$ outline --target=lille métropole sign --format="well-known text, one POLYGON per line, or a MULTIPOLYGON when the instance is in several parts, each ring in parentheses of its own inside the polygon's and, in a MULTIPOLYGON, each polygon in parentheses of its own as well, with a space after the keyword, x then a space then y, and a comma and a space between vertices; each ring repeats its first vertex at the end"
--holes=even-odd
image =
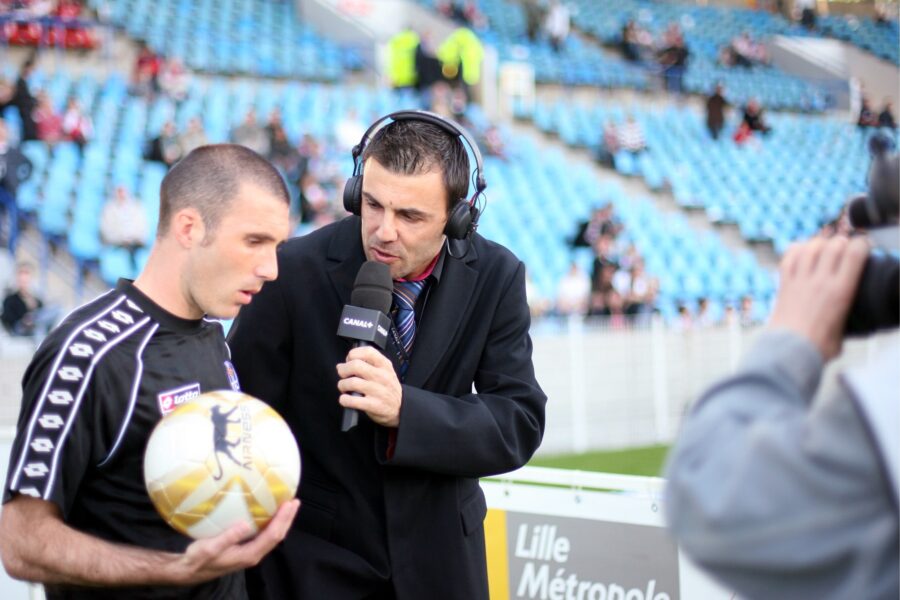
POLYGON ((659 479, 611 476, 544 469, 526 468, 509 475, 510 479, 497 478, 482 481, 489 508, 485 528, 491 600, 628 600, 729 599, 733 596, 709 580, 683 557, 663 526, 660 501, 663 482, 659 479))

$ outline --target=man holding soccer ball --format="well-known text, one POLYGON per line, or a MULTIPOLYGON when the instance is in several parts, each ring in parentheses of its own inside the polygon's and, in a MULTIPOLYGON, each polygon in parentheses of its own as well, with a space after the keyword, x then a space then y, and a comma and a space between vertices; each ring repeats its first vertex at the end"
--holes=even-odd
POLYGON ((199 147, 172 168, 162 183, 159 228, 147 265, 135 282, 121 280, 116 288, 74 311, 51 333, 35 355, 23 379, 23 402, 3 497, 4 506, 0 522, 0 550, 7 573, 16 578, 45 583, 48 598, 241 598, 246 595, 242 569, 254 565, 283 538, 298 508, 296 499, 283 504, 266 529, 247 542, 250 529, 244 522, 219 535, 194 542, 168 526, 156 512, 145 489, 141 466, 147 439, 156 423, 180 404, 206 391, 239 387, 220 325, 202 317, 232 318, 267 282, 277 278, 276 247, 287 237, 289 195, 277 170, 249 149, 225 144, 199 147))

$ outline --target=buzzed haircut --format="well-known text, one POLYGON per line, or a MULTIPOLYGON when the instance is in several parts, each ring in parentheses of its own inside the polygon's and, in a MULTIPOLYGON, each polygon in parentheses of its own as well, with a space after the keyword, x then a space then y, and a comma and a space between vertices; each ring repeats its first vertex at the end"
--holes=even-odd
POLYGON ((236 144, 213 144, 198 147, 175 164, 163 179, 160 194, 160 208, 157 238, 163 237, 167 232, 173 215, 184 208, 193 207, 200 213, 208 237, 213 234, 232 201, 236 198, 243 184, 251 184, 281 199, 289 206, 290 197, 287 187, 280 173, 271 163, 250 149, 236 144))
POLYGON ((441 169, 444 186, 447 193, 448 211, 461 199, 466 199, 468 195, 470 171, 468 157, 465 146, 460 138, 429 122, 414 120, 401 120, 392 122, 378 130, 367 144, 363 153, 363 161, 373 158, 390 172, 405 175, 419 175, 441 169))

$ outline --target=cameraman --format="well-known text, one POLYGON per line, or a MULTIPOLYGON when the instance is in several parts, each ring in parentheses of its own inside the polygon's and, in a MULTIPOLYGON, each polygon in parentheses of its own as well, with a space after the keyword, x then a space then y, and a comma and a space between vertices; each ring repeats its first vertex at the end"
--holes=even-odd
POLYGON ((744 597, 774 599, 897 599, 900 594, 900 558, 898 532, 898 465, 900 461, 900 348, 895 342, 865 368, 845 370, 837 387, 820 402, 812 403, 825 364, 840 353, 845 323, 870 249, 864 238, 817 238, 789 249, 781 264, 781 285, 768 330, 761 335, 736 374, 707 391, 686 419, 668 466, 667 512, 670 529, 689 556, 744 597))

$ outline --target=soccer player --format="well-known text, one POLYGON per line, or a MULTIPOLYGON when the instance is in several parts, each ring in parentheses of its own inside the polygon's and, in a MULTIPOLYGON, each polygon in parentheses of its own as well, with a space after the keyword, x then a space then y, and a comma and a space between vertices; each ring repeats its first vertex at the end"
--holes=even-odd
POLYGON ((156 512, 145 489, 142 470, 144 448, 155 423, 181 403, 206 391, 239 387, 220 325, 203 317, 231 318, 277 275, 276 248, 288 236, 289 195, 279 174, 269 163, 243 146, 213 145, 198 148, 174 166, 162 182, 158 232, 145 268, 135 281, 120 280, 116 288, 74 311, 51 333, 35 355, 23 379, 24 396, 3 497, 0 542, 4 567, 12 577, 45 583, 48 598, 243 598, 245 594, 242 569, 255 564, 284 537, 298 507, 296 499, 283 505, 267 528, 251 541, 243 541, 250 532, 246 524, 237 525, 217 537, 193 542, 168 526, 156 512))

